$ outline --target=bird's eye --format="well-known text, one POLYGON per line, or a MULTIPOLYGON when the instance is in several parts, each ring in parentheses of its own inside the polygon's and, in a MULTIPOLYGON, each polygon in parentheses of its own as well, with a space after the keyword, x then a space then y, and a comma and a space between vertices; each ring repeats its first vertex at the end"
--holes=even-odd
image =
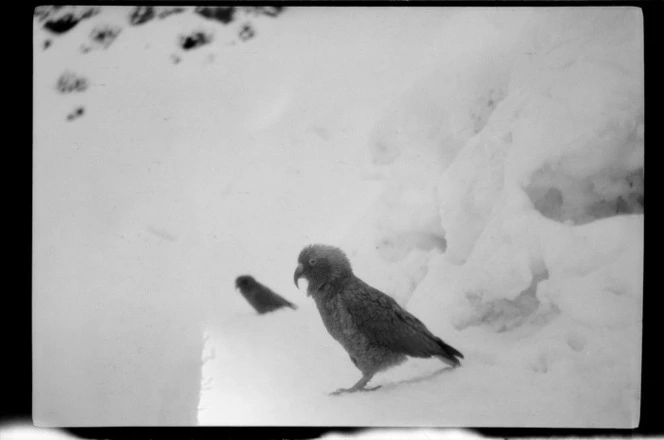
POLYGON ((316 265, 317 261, 315 258, 313 258, 309 260, 309 264, 312 266, 316 265))

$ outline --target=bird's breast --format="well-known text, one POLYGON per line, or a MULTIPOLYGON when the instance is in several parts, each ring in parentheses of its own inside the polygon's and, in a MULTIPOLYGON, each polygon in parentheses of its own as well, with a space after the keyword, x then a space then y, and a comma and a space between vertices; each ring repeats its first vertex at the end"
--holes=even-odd
POLYGON ((366 337, 358 328, 351 315, 347 310, 341 297, 338 296, 324 300, 316 301, 318 308, 324 324, 327 330, 334 339, 338 341, 351 356, 363 353, 368 347, 370 341, 366 337))

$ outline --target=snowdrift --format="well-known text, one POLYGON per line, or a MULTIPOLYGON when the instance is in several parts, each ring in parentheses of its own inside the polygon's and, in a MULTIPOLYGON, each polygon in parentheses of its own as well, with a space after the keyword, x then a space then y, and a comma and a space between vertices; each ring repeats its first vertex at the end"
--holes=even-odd
MULTIPOLYGON (((468 356, 494 360, 512 368, 554 376, 577 385, 578 398, 591 400, 598 383, 612 384, 600 407, 614 415, 601 423, 635 426, 638 420, 643 244, 643 53, 640 14, 632 9, 561 9, 531 11, 526 24, 475 48, 469 43, 463 63, 449 62, 401 101, 378 126, 371 145, 374 163, 386 168, 387 182, 371 224, 364 229, 376 231, 376 237, 366 241, 362 248, 372 261, 381 261, 393 280, 393 292, 411 310, 444 335, 458 329, 458 337, 474 351, 468 356), (445 79, 461 75, 457 68, 473 72, 452 84, 445 79), (421 115, 411 109, 419 102, 421 115), (482 329, 470 336, 473 326, 482 329)), ((542 414, 541 424, 551 425, 542 414)))

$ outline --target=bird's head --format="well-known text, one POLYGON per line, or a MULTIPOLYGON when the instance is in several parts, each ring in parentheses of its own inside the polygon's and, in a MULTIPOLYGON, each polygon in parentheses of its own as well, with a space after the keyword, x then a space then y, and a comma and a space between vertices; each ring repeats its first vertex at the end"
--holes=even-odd
POLYGON ((340 249, 332 246, 319 244, 306 246, 300 253, 298 259, 298 265, 294 274, 294 281, 297 288, 299 278, 306 278, 309 284, 308 291, 316 291, 326 283, 332 283, 346 278, 352 275, 352 269, 349 261, 344 252, 340 249))
POLYGON ((235 283, 237 289, 245 289, 249 287, 253 284, 255 283, 255 281, 253 277, 248 275, 237 276, 235 283))

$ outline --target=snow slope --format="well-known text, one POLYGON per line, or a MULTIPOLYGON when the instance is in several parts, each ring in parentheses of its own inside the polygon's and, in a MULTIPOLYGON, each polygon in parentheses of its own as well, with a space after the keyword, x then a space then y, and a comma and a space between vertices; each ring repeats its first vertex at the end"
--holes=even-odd
POLYGON ((129 7, 115 7, 87 18, 44 48, 46 33, 35 20, 35 419, 44 425, 210 424, 215 425, 564 426, 629 427, 638 424, 643 246, 643 92, 642 23, 638 9, 618 8, 290 8, 278 17, 242 17, 226 25, 188 11, 128 27, 129 7), (313 302, 291 284, 298 251, 309 242, 336 244, 346 249, 357 275, 394 297, 466 357, 463 368, 449 372, 436 360, 413 360, 372 380, 381 390, 333 398, 327 394, 360 378, 342 348, 326 333, 313 302), (300 307, 258 317, 233 288, 235 276, 248 272, 300 307), (202 35, 211 42, 189 50, 182 48, 183 36, 202 35), (73 91, 59 94, 56 80, 66 71, 73 91), (113 30, 109 41, 92 38, 101 25, 113 30), (256 35, 244 41, 240 36, 248 22, 256 35))

